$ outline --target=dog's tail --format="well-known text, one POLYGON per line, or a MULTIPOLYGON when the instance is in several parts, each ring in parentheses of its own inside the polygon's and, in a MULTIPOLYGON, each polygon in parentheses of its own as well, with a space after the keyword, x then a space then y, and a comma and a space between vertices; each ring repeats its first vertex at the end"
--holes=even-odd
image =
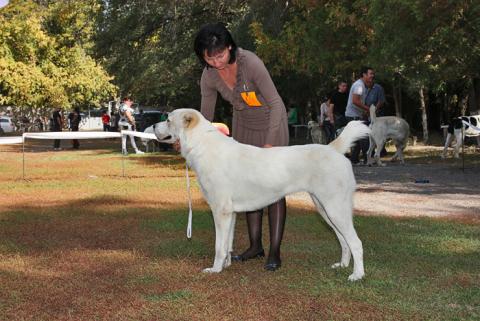
POLYGON ((332 147, 339 153, 344 154, 348 151, 349 148, 353 146, 354 142, 369 135, 371 131, 368 126, 367 126, 361 121, 350 121, 339 136, 328 145, 332 147))
POLYGON ((370 107, 369 111, 370 115, 370 122, 371 124, 375 123, 376 119, 376 107, 373 103, 370 107))

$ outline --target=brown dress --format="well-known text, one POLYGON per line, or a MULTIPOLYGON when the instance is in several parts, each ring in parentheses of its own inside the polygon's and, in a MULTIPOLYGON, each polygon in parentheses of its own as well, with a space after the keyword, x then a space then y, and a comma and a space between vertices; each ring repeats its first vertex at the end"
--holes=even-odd
POLYGON ((215 68, 205 68, 201 78, 201 91, 202 97, 201 112, 209 121, 213 120, 218 91, 223 98, 231 103, 233 107, 232 134, 233 138, 239 142, 260 147, 269 144, 275 146, 287 146, 289 137, 286 109, 282 100, 278 93, 268 72, 262 61, 252 52, 238 48, 236 60, 237 64, 237 78, 233 91, 229 88, 220 76, 215 68), (261 106, 255 103, 249 105, 242 97, 242 93, 251 97, 255 95, 261 106))

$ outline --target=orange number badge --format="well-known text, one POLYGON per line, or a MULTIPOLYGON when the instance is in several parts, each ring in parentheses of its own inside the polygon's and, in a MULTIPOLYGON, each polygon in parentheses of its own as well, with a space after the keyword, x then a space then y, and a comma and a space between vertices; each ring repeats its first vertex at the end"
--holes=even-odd
POLYGON ((253 91, 249 91, 251 92, 241 92, 241 96, 245 103, 250 107, 258 107, 262 106, 262 105, 259 100, 258 100, 255 92, 253 91))

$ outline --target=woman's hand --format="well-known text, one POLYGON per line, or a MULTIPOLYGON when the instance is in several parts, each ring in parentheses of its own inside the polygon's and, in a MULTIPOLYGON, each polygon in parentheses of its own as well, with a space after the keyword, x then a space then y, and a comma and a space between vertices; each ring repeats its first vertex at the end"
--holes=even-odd
POLYGON ((270 148, 274 146, 270 144, 266 144, 262 147, 265 148, 270 148))
POLYGON ((174 145, 172 145, 175 151, 179 152, 181 151, 181 147, 180 142, 178 139, 177 141, 172 144, 174 145))

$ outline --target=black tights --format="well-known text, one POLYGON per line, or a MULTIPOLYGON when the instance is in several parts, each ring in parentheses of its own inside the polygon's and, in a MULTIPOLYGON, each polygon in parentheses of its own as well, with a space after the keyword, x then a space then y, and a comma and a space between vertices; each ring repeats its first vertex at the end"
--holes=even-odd
MULTIPOLYGON (((284 197, 278 201, 268 206, 268 214, 270 234, 270 249, 267 261, 267 263, 280 263, 280 247, 283 236, 285 222, 286 220, 286 201, 284 197)), ((262 239, 262 222, 263 210, 257 210, 259 211, 247 212, 246 215, 247 223, 250 243, 250 247, 241 255, 247 258, 255 256, 258 253, 263 250, 262 239)))

